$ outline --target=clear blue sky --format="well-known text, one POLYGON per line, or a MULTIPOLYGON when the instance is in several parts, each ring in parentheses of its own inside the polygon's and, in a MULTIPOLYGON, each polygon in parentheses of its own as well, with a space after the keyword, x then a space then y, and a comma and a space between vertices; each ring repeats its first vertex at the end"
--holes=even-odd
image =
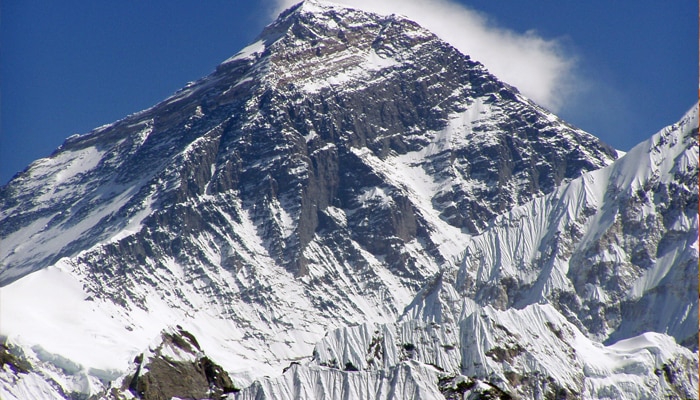
MULTIPOLYGON (((35 159, 47 156, 71 134, 82 133, 153 105, 186 84, 213 71, 217 64, 235 53, 255 38, 262 28, 271 21, 272 1, 215 0, 135 1, 16 0, 0 4, 0 85, 1 94, 0 147, 0 185, 35 159)), ((626 150, 668 124, 675 122, 697 99, 698 75, 698 4, 695 0, 583 1, 462 0, 463 4, 487 14, 496 24, 520 33, 534 28, 542 37, 558 39, 577 61, 577 73, 586 80, 587 86, 572 103, 558 113, 568 121, 596 135, 617 148, 626 150)))

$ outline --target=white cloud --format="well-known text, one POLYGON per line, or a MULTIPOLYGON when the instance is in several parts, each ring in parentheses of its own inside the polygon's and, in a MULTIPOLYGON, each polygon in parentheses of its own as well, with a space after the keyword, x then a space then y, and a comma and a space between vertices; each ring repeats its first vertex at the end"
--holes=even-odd
MULTIPOLYGON (((542 38, 533 31, 518 33, 503 27, 497 26, 483 14, 448 0, 339 0, 333 2, 381 14, 398 14, 403 15, 417 22, 474 59, 485 65, 489 71, 505 82, 517 87, 524 95, 555 112, 559 111, 577 88, 578 80, 574 72, 575 60, 563 52, 560 41, 542 38)), ((278 12, 299 2, 297 0, 276 0, 278 12)))

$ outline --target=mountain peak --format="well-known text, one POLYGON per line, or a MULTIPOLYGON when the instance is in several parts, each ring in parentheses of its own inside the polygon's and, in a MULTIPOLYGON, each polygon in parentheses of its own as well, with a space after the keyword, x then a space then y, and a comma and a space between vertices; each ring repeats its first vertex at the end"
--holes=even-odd
MULTIPOLYGON (((316 373, 325 378, 354 372, 372 347, 373 368, 390 359, 397 377, 414 374, 429 392, 458 390, 466 379, 490 393, 515 390, 532 358, 550 362, 536 346, 517 346, 504 330, 479 355, 455 350, 461 341, 497 319, 520 319, 516 313, 495 311, 542 301, 552 303, 527 312, 552 314, 539 327, 552 341, 561 340, 563 320, 572 335, 599 341, 650 303, 660 304, 669 297, 627 295, 653 288, 665 270, 657 268, 656 254, 664 257, 664 266, 685 262, 674 277, 697 265, 697 253, 680 250, 679 231, 697 232, 697 190, 690 191, 698 166, 677 158, 688 183, 635 186, 634 196, 622 198, 618 187, 589 183, 593 173, 616 163, 616 152, 596 138, 572 126, 522 96, 479 64, 415 23, 401 17, 376 15, 323 2, 306 2, 282 13, 252 44, 219 66, 216 71, 149 109, 70 140, 49 157, 37 161, 0 190, 0 279, 3 290, 1 334, 15 340, 39 371, 61 371, 63 392, 87 390, 75 387, 93 367, 119 373, 167 326, 179 324, 197 338, 202 350, 228 372, 237 389, 267 375, 316 373), (360 330, 347 330, 363 347, 349 359, 312 357, 314 346, 331 327, 368 323, 360 330), (400 326, 446 337, 433 352, 417 336, 386 334, 371 329, 393 323, 403 315, 400 326), (659 243, 634 237, 616 218, 622 206, 625 219, 653 232, 659 243), (577 268, 600 284, 590 286, 566 273, 573 251, 578 258, 577 268), (485 356, 491 358, 476 380, 455 375, 485 356), (678 200, 647 219, 656 199, 678 200), (518 375, 511 375, 505 362, 519 359, 518 375), (620 241, 630 245, 612 254, 610 248, 620 241), (614 278, 616 270, 629 272, 625 280, 614 278), (576 246, 584 237, 587 245, 581 254, 576 246), (481 306, 494 312, 477 318, 481 306), (449 361, 431 362, 429 353, 449 361), (289 364, 309 361, 310 369, 289 364), (449 332, 434 325, 452 323, 449 332)), ((685 340, 695 308, 677 316, 678 338, 685 340)), ((577 364, 569 371, 579 378, 562 384, 580 394, 585 376, 577 364)), ((86 377, 98 389, 114 378, 112 372, 86 377)), ((625 338, 638 330, 634 323, 617 332, 625 338)), ((638 375, 660 380, 646 365, 638 375)), ((612 170, 637 175, 636 170, 616 167, 612 170)), ((677 358, 691 362, 685 349, 677 358)), ((696 297, 685 302, 697 308, 696 297)))
MULTIPOLYGON (((476 232, 501 211, 554 188, 559 182, 605 165, 615 157, 615 151, 583 131, 574 129, 528 101, 472 60, 415 23, 402 18, 386 17, 324 3, 303 3, 285 12, 265 29, 258 40, 220 66, 215 73, 187 87, 152 108, 82 136, 70 138, 54 155, 37 163, 2 189, 4 248, 0 281, 5 283, 82 251, 137 235, 146 220, 164 212, 167 204, 206 195, 242 195, 242 208, 255 208, 254 219, 261 218, 256 201, 270 206, 271 227, 257 226, 258 234, 277 236, 266 252, 293 270, 306 272, 304 249, 313 239, 325 217, 320 217, 329 205, 358 208, 364 192, 388 178, 374 171, 372 157, 385 161, 399 156, 425 158, 421 163, 401 161, 426 176, 430 189, 419 203, 409 206, 403 194, 391 202, 405 205, 402 215, 416 215, 416 207, 463 232, 476 232), (22 242, 29 237, 52 244, 25 250, 22 242), (47 202, 30 196, 43 186, 47 202), (48 217, 48 226, 24 223, 48 217), (346 177, 341 177, 346 165, 356 169, 346 177), (355 189, 341 189, 340 180, 355 189), (365 175, 374 176, 375 184, 367 182, 365 175)), ((395 216, 396 237, 407 240, 416 238, 419 221, 395 216)), ((386 182, 391 193, 416 184, 403 178, 386 182)), ((365 242, 373 251, 382 252, 386 245, 365 242)))
POLYGON ((436 36, 409 20, 392 16, 382 16, 323 1, 311 1, 298 4, 281 13, 275 22, 267 26, 255 42, 224 62, 224 66, 236 60, 252 60, 265 54, 266 69, 264 73, 273 86, 292 84, 306 90, 320 90, 319 84, 327 86, 350 80, 367 80, 373 72, 401 64, 412 57, 411 48, 429 40, 440 41, 436 36), (403 36, 402 42, 393 42, 391 48, 384 43, 388 38, 387 33, 400 31, 403 36))
MULTIPOLYGON (((285 13, 292 13, 296 12, 301 13, 322 13, 329 10, 336 9, 344 9, 349 8, 334 2, 322 0, 304 0, 290 7, 285 13)), ((281 13, 281 17, 284 16, 285 12, 281 13)))

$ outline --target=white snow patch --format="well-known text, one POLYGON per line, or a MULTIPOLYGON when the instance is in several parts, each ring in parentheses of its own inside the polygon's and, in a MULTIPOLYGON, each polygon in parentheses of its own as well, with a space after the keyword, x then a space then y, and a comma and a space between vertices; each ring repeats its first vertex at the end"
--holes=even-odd
POLYGON ((84 292, 80 283, 70 272, 71 267, 62 260, 57 265, 36 272, 0 289, 3 300, 0 304, 0 314, 2 318, 1 334, 9 337, 18 344, 28 344, 27 348, 40 343, 42 348, 51 353, 58 354, 81 365, 106 370, 124 370, 128 366, 129 356, 140 350, 138 344, 151 339, 135 331, 130 331, 114 316, 115 312, 106 312, 95 302, 87 300, 88 295, 84 292))
POLYGON ((314 139, 320 136, 318 134, 315 130, 310 130, 310 132, 306 135, 304 137, 305 141, 308 143, 312 141, 314 139))
POLYGON ((371 73, 396 66, 402 63, 398 60, 377 53, 372 49, 359 56, 354 53, 341 52, 334 55, 333 59, 329 60, 327 64, 335 67, 332 69, 325 69, 318 71, 313 77, 309 77, 302 82, 301 90, 308 93, 315 93, 326 87, 343 85, 349 82, 358 81, 366 81, 371 75, 371 73))
POLYGON ((371 188, 364 189, 362 193, 357 198, 359 202, 363 204, 363 207, 367 207, 369 203, 378 205, 381 207, 389 207, 393 202, 390 195, 386 191, 384 188, 378 187, 373 187, 371 188))
POLYGON ((247 46, 233 56, 229 58, 222 63, 223 64, 229 63, 236 60, 251 58, 260 54, 264 52, 265 48, 265 43, 263 40, 259 40, 247 46))
POLYGON ((347 218, 346 214, 344 210, 333 206, 329 206, 323 211, 328 215, 342 227, 347 227, 347 218))

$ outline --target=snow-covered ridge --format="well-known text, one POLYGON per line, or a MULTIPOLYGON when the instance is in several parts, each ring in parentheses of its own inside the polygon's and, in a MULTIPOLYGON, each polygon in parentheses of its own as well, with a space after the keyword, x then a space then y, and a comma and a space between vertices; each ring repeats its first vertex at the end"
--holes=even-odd
POLYGON ((698 257, 697 242, 698 219, 697 212, 697 110, 695 106, 680 122, 662 130, 608 167, 585 174, 550 194, 514 209, 496 218, 485 232, 470 239, 455 285, 465 289, 459 294, 502 307, 519 307, 544 301, 554 301, 593 337, 619 339, 651 329, 670 334, 694 347, 692 339, 697 332, 697 282, 681 278, 696 271, 698 257), (564 293, 574 294, 580 300, 563 302, 561 298, 564 293), (596 319, 589 318, 590 309, 602 308, 596 319), (639 315, 635 304, 645 304, 645 316, 639 315))
POLYGON ((409 21, 395 16, 385 17, 324 2, 304 2, 282 14, 280 20, 266 28, 261 38, 271 55, 269 61, 266 79, 271 81, 275 85, 294 85, 303 92, 314 93, 322 89, 346 85, 351 82, 366 85, 377 79, 378 71, 395 68, 412 61, 416 48, 407 49, 397 48, 393 43, 386 43, 386 32, 391 30, 394 23, 402 26, 404 40, 411 41, 411 47, 419 46, 424 42, 437 39, 434 35, 409 21), (283 46, 286 51, 277 54, 276 50, 283 46), (290 23, 293 28, 286 28, 290 23), (290 63, 290 58, 296 62, 290 63))

